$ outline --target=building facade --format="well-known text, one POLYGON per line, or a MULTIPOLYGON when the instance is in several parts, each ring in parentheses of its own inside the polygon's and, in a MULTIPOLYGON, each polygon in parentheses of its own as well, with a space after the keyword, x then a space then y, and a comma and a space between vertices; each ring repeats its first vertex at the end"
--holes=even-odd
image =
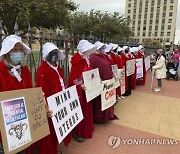
POLYGON ((126 9, 125 16, 131 20, 130 28, 131 28, 134 33, 134 35, 132 38, 134 42, 139 43, 144 43, 153 40, 160 42, 163 45, 170 46, 174 44, 176 25, 176 20, 177 12, 178 0, 126 0, 126 9))

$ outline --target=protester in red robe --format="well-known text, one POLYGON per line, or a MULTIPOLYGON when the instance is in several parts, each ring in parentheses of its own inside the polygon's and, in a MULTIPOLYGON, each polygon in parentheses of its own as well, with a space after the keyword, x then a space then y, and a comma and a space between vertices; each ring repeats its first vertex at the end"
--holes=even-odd
MULTIPOLYGON (((91 65, 93 69, 98 68, 99 70, 100 77, 102 81, 111 79, 113 78, 113 74, 111 66, 111 64, 103 55, 104 50, 103 52, 100 47, 95 53, 91 55, 89 60, 91 65)), ((107 122, 116 118, 115 114, 114 113, 114 106, 111 107, 103 111, 101 111, 101 96, 99 96, 92 100, 93 104, 94 120, 94 121, 98 123, 107 122)))
POLYGON ((123 93, 123 96, 127 96, 131 95, 131 90, 132 88, 131 89, 132 79, 132 75, 128 76, 127 77, 126 70, 127 72, 126 68, 127 70, 126 66, 126 62, 131 59, 131 57, 130 59, 128 52, 129 54, 129 50, 128 46, 125 46, 123 47, 124 51, 121 56, 122 56, 123 64, 125 67, 125 79, 126 91, 124 95, 123 93))
MULTIPOLYGON (((132 79, 131 88, 135 90, 136 84, 136 73, 137 73, 136 69, 137 71, 136 64, 135 62, 135 70, 133 74, 132 75, 132 79)), ((129 55, 130 59, 132 59, 136 60, 135 55, 134 56, 135 49, 134 48, 130 48, 130 54, 129 55)))
MULTIPOLYGON (((31 49, 22 42, 21 38, 15 35, 10 35, 5 38, 2 43, 2 47, 0 53, 1 60, 0 63, 0 92, 14 90, 30 88, 32 88, 32 79, 31 74, 27 66, 23 65, 22 62, 24 58, 25 55, 30 53, 31 51, 31 49)), ((33 153, 33 146, 29 146, 26 150, 26 153, 29 154, 33 153)), ((2 142, 1 137, 0 135, 0 142, 2 142)))
MULTIPOLYGON (((122 56, 123 49, 120 47, 118 47, 117 52, 118 54, 116 58, 117 59, 117 63, 118 69, 123 69, 124 66, 125 68, 125 64, 124 64, 121 54, 122 56)), ((126 97, 122 96, 121 87, 120 88, 120 96, 121 98, 125 98, 126 97)))
POLYGON ((92 69, 88 59, 89 55, 95 52, 96 51, 96 47, 92 44, 86 40, 82 40, 78 43, 77 50, 78 48, 78 53, 75 54, 72 58, 71 63, 72 65, 70 73, 69 78, 68 86, 71 86, 76 85, 77 90, 84 118, 75 128, 73 131, 73 137, 79 142, 83 142, 85 138, 92 138, 93 130, 94 132, 93 113, 91 100, 90 102, 87 102, 85 92, 85 87, 83 83, 82 73, 84 72, 92 69))
MULTIPOLYGON (((45 97, 46 98, 65 89, 65 81, 62 69, 60 67, 57 62, 59 60, 61 60, 65 58, 65 57, 64 53, 61 52, 57 46, 52 43, 48 42, 44 44, 42 52, 43 54, 43 60, 39 68, 38 69, 36 83, 36 87, 42 87, 45 97)), ((48 121, 50 130, 50 134, 39 141, 37 143, 39 151, 40 154, 57 154, 58 152, 58 142, 54 128, 51 117, 51 112, 50 110, 46 113, 48 113, 48 121)), ((69 134, 64 140, 64 145, 67 146, 71 140, 71 134, 69 134)))
POLYGON ((136 82, 141 85, 145 85, 146 78, 146 74, 145 63, 145 56, 143 50, 144 50, 143 46, 140 45, 139 47, 139 51, 137 53, 137 58, 143 58, 143 78, 140 79, 136 82))

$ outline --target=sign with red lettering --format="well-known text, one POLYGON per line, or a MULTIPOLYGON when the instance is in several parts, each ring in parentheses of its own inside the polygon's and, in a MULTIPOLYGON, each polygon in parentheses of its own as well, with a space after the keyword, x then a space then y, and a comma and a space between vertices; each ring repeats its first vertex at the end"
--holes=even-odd
POLYGON ((55 130, 59 144, 63 141, 63 140, 73 129, 83 118, 83 116, 80 104, 79 99, 77 92, 76 86, 72 86, 63 91, 57 93, 47 98, 47 100, 50 110, 54 111, 53 112, 53 114, 52 119, 55 130))
POLYGON ((113 79, 102 81, 102 87, 101 102, 101 111, 103 111, 107 109, 113 105, 114 105, 114 104, 116 101, 116 91, 115 84, 115 80, 113 77, 113 79))
POLYGON ((46 111, 45 106, 45 99, 41 88, 29 88, 31 89, 14 90, 12 91, 0 92, 0 127, 3 144, 4 152, 10 154, 19 153, 17 152, 21 151, 37 141, 43 138, 49 134, 49 129, 46 111))

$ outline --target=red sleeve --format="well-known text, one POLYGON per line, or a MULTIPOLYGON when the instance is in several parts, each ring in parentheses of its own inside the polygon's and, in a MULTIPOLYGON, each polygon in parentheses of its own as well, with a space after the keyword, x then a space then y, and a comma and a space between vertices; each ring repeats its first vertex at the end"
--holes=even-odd
POLYGON ((48 80, 46 75, 44 75, 46 74, 42 72, 44 71, 38 70, 36 80, 36 87, 42 87, 42 91, 44 92, 46 99, 49 95, 50 96, 49 82, 47 82, 48 80))

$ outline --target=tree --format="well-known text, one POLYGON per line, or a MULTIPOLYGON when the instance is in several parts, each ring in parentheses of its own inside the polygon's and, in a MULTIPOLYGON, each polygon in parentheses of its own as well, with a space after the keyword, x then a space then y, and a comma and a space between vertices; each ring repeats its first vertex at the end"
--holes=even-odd
POLYGON ((12 34, 14 30, 13 30, 15 22, 17 21, 20 30, 25 31, 29 22, 32 26, 39 27, 41 26, 47 28, 55 28, 58 26, 64 27, 66 24, 66 19, 69 16, 70 12, 76 10, 77 6, 74 2, 67 0, 15 0, 1 0, 0 5, 0 17, 3 22, 3 29, 6 34, 12 34))
POLYGON ((70 23, 67 27, 67 29, 70 33, 74 33, 75 35, 79 34, 83 34, 86 36, 90 35, 91 32, 98 40, 104 41, 105 38, 111 39, 118 40, 125 38, 130 38, 128 37, 132 35, 132 33, 128 26, 129 24, 129 20, 125 18, 121 15, 119 13, 115 12, 112 14, 111 14, 107 12, 104 13, 100 11, 96 11, 92 10, 88 13, 89 12, 76 12, 70 15, 70 23))

